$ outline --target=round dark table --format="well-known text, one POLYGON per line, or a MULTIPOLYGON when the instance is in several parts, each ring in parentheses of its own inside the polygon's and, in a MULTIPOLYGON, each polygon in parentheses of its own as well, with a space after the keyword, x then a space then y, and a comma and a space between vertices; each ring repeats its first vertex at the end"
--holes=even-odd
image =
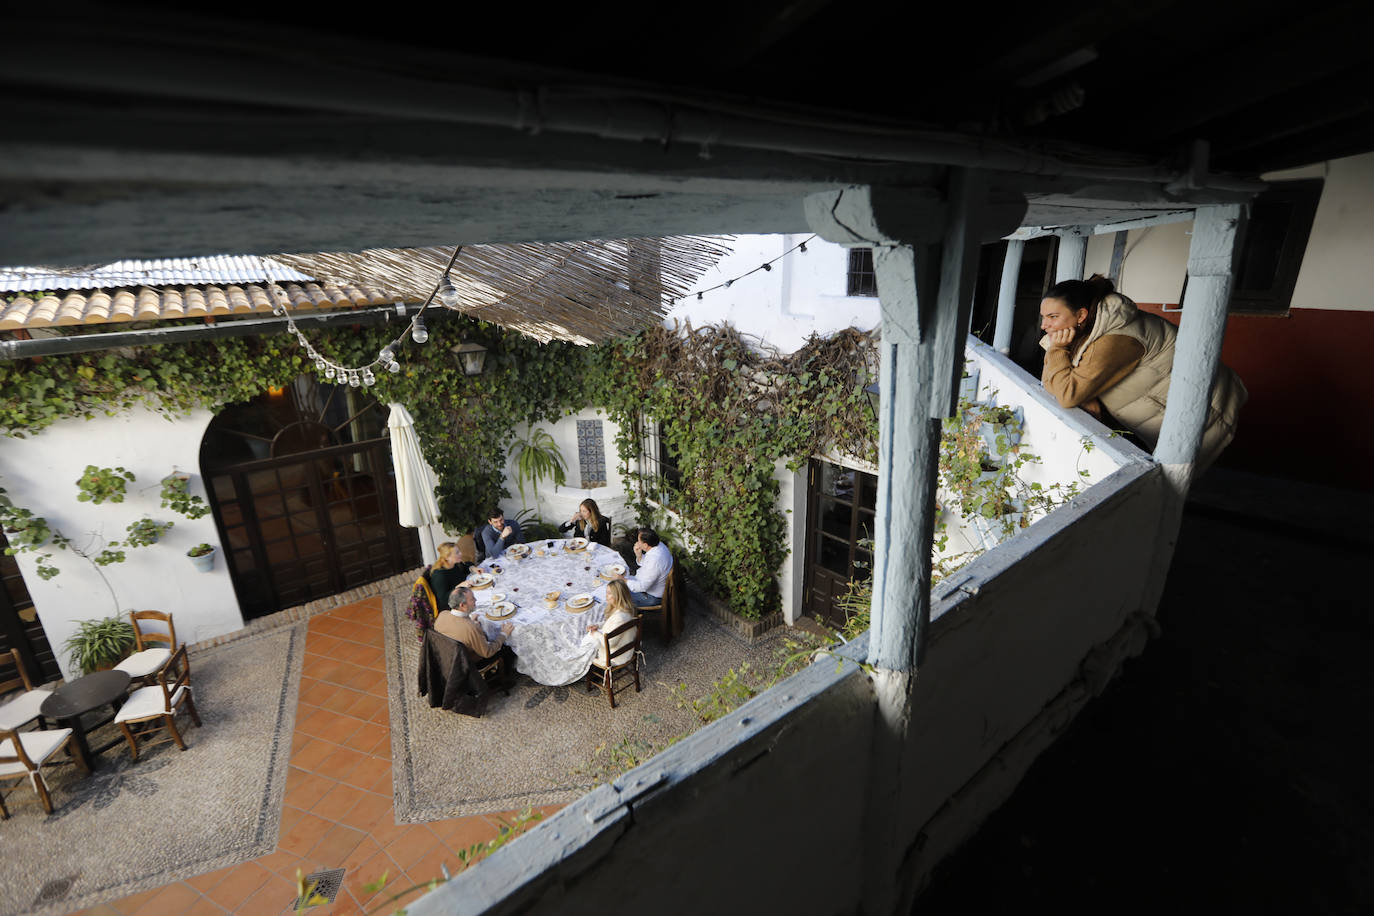
MULTIPOLYGON (((72 728, 76 749, 89 770, 95 768, 95 756, 87 743, 86 728, 81 717, 86 713, 105 705, 113 706, 110 717, 93 724, 92 730, 112 721, 117 710, 125 698, 131 678, 126 672, 112 669, 92 673, 56 688, 40 707, 41 714, 59 721, 62 726, 72 728)), ((100 752, 119 742, 115 741, 95 750, 100 752)))

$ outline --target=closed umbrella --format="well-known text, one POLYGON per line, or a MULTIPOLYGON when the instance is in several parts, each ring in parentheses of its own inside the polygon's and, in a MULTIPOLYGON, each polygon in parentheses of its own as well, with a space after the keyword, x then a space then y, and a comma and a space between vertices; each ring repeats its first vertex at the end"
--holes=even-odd
POLYGON ((431 525, 439 521, 439 512, 434 493, 436 482, 434 475, 423 455, 411 416, 403 405, 391 402, 388 422, 396 480, 399 522, 403 526, 423 529, 422 548, 426 564, 435 560, 435 549, 431 525))

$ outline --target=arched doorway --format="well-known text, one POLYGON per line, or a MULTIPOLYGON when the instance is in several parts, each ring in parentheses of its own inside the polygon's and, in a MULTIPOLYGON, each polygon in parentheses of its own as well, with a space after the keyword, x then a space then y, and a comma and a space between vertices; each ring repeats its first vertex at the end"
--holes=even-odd
POLYGON ((357 587, 421 565, 421 551, 416 531, 398 524, 394 475, 384 407, 360 389, 321 383, 307 375, 285 388, 271 390, 250 402, 228 406, 212 421, 201 443, 201 468, 242 612, 250 619, 357 587))

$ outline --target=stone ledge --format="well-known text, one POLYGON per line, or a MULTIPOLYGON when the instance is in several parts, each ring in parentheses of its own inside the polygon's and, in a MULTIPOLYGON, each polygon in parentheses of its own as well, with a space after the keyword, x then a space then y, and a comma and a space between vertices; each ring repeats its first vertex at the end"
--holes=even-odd
POLYGON ((293 625, 314 616, 358 601, 391 593, 411 586, 424 568, 418 567, 413 570, 355 588, 339 594, 318 599, 249 621, 242 629, 193 643, 188 646, 188 652, 200 651, 272 630, 293 625))

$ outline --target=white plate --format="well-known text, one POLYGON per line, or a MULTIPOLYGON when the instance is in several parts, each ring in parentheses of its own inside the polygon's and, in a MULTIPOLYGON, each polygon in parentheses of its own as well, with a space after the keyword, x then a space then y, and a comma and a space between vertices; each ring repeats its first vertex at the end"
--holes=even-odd
POLYGON ((601 577, 608 579, 618 575, 624 575, 626 571, 626 567, 622 564, 608 564, 601 567, 599 573, 601 577))
POLYGON ((529 545, 525 544, 515 544, 508 547, 505 552, 516 557, 520 557, 529 553, 530 549, 529 545))
POLYGON ((494 584, 494 578, 488 574, 479 574, 470 577, 467 583, 471 588, 484 588, 494 584))
POLYGON ((493 592, 490 596, 490 601, 494 604, 498 604, 506 600, 507 596, 506 592, 493 592))
POLYGON ((592 595, 583 593, 572 597, 565 603, 569 610, 577 611, 584 610, 592 605, 594 600, 592 595))
POLYGON ((585 549, 588 545, 588 539, 584 537, 574 537, 568 541, 567 549, 574 551, 585 549))
POLYGON ((507 618, 515 613, 516 609, 515 605, 508 601, 504 601, 494 604, 487 612, 487 617, 494 620, 507 618))

